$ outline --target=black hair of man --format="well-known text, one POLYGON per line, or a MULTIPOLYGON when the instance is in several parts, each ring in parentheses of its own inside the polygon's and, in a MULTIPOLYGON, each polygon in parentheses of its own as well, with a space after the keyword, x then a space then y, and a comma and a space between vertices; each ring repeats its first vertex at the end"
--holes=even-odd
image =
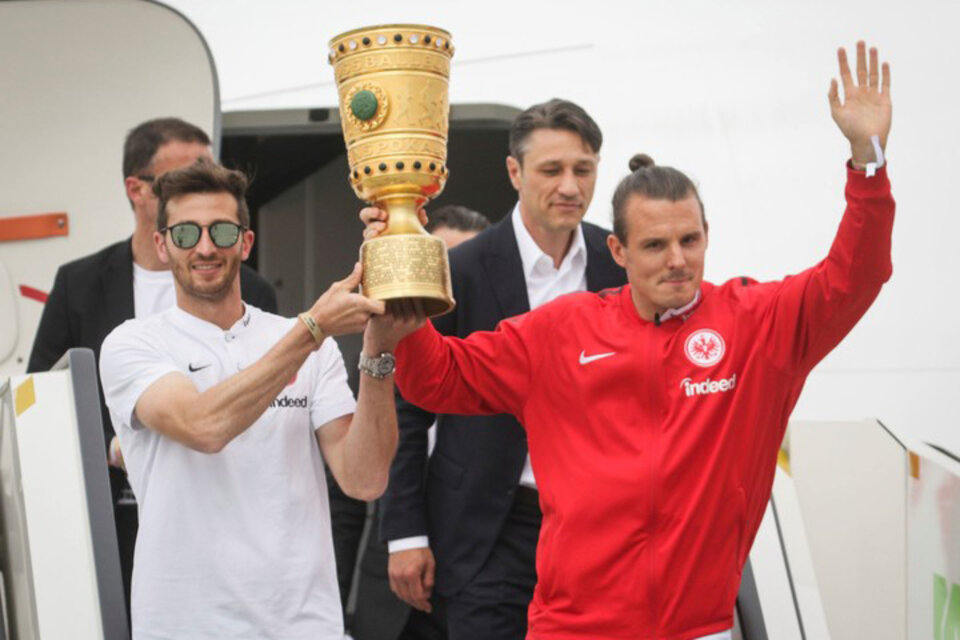
POLYGON ((602 143, 602 134, 598 125, 585 110, 575 103, 561 99, 556 98, 530 107, 514 118, 509 135, 509 153, 522 165, 526 142, 531 134, 538 129, 556 129, 570 131, 577 134, 594 153, 599 153, 602 143))
POLYGON ((648 155, 640 153, 633 156, 629 162, 630 173, 619 182, 612 199, 613 217, 613 233, 623 245, 627 242, 626 206, 629 199, 635 195, 654 200, 668 200, 674 203, 693 195, 699 203, 703 225, 707 228, 704 206, 696 186, 686 174, 672 167, 655 165, 654 160, 648 155))
POLYGON ((125 139, 122 166, 124 178, 135 177, 148 171, 159 148, 165 144, 174 141, 189 143, 197 143, 209 146, 211 141, 208 135, 199 127, 178 118, 169 117, 150 120, 140 124, 131 130, 125 139))
POLYGON ((438 228, 447 228, 458 231, 471 232, 471 231, 480 232, 490 226, 490 220, 481 213, 460 205, 446 205, 429 212, 426 228, 427 232, 431 233, 438 228))
POLYGON ((165 173, 156 180, 153 186, 154 193, 158 199, 157 230, 163 230, 167 224, 167 210, 169 202, 179 197, 192 194, 227 193, 234 197, 238 205, 237 215, 239 224, 246 229, 250 227, 250 216, 245 196, 249 181, 243 172, 229 169, 205 158, 200 158, 194 163, 186 167, 165 173))

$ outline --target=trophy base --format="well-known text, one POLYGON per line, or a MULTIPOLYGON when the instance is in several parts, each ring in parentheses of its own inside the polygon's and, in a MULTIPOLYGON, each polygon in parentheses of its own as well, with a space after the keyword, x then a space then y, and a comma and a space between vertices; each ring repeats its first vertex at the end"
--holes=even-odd
POLYGON ((439 239, 424 233, 405 233, 378 237, 364 242, 360 251, 363 273, 362 292, 368 297, 383 301, 412 298, 420 300, 428 317, 442 315, 455 307, 452 291, 446 245, 439 239))

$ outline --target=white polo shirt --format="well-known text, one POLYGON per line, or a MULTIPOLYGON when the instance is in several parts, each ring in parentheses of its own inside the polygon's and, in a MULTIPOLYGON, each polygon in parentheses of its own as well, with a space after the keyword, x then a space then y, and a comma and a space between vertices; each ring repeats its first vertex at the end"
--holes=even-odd
POLYGON ((160 377, 175 371, 190 377, 201 392, 254 363, 297 322, 247 306, 244 317, 227 331, 174 307, 152 318, 129 320, 115 329, 102 344, 100 365, 103 388, 138 503, 140 523, 134 561, 131 611, 134 638, 267 638, 341 640, 343 631, 323 462, 313 429, 356 409, 340 352, 334 340, 327 340, 306 362, 262 416, 217 454, 202 454, 144 427, 132 413, 141 394, 160 377))

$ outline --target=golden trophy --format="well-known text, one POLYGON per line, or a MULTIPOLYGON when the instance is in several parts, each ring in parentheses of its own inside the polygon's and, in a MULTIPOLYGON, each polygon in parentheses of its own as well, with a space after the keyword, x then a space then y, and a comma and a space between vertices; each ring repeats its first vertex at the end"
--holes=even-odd
POLYGON ((447 31, 424 25, 382 25, 347 31, 330 40, 330 58, 338 88, 340 114, 350 170, 349 181, 358 197, 389 212, 388 226, 378 237, 363 242, 360 252, 363 269, 362 293, 379 301, 406 298, 420 299, 428 316, 443 314, 454 307, 445 243, 427 233, 419 222, 418 209, 441 192, 448 176, 446 157, 449 113, 448 80, 453 47, 447 31))

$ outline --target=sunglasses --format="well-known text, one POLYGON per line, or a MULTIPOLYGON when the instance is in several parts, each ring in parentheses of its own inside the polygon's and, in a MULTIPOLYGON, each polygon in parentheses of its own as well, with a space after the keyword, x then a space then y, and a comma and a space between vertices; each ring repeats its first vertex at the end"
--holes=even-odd
POLYGON ((233 222, 221 221, 206 226, 202 226, 194 222, 183 222, 158 230, 162 233, 170 232, 172 243, 180 249, 190 249, 196 246, 200 240, 203 229, 207 229, 212 243, 219 248, 229 248, 235 245, 245 227, 233 222))

